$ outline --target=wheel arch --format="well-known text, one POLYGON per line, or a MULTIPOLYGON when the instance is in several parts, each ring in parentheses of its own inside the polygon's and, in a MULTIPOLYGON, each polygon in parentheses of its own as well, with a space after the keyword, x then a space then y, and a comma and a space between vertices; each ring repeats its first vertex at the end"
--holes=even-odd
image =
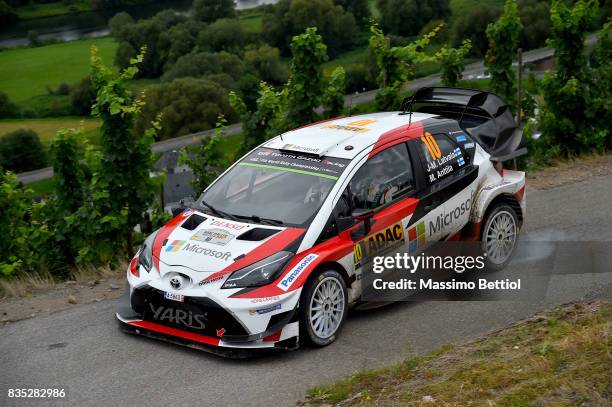
POLYGON ((344 267, 340 264, 336 262, 332 261, 327 261, 318 265, 312 272, 308 278, 309 279, 314 275, 322 270, 331 269, 338 272, 342 276, 347 288, 350 289, 352 283, 348 273, 344 267))
POLYGON ((522 227, 524 216, 520 203, 514 195, 506 193, 501 193, 493 198, 488 204, 484 212, 483 220, 486 219, 489 213, 494 206, 501 203, 509 205, 513 209, 514 209, 518 219, 519 224, 519 228, 522 227))

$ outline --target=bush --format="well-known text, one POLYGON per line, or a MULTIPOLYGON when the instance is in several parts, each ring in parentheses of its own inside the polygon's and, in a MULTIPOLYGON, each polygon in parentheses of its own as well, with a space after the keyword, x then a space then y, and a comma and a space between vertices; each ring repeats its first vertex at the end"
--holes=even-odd
POLYGON ((235 5, 233 0, 195 0, 193 4, 193 10, 195 19, 205 22, 213 22, 222 18, 234 17, 236 13, 235 10, 235 5))
POLYGON ((159 139, 166 139, 208 129, 214 127, 219 113, 223 113, 229 120, 234 120, 236 117, 228 102, 227 90, 215 82, 206 79, 184 78, 172 82, 153 86, 148 89, 146 96, 146 105, 143 109, 143 113, 136 123, 137 131, 142 132, 158 114, 162 112, 162 129, 159 133, 159 139))
POLYGON ((186 55, 179 58, 176 62, 161 78, 162 82, 169 82, 175 79, 187 77, 192 77, 197 78, 209 75, 225 73, 237 81, 243 72, 244 67, 241 59, 235 55, 223 51, 217 54, 206 52, 186 55))
POLYGON ((351 64, 346 67, 346 90, 348 93, 361 92, 369 90, 376 89, 376 84, 375 75, 367 65, 363 64, 351 64))
POLYGON ((88 76, 73 86, 70 92, 70 102, 72 113, 73 114, 81 116, 89 116, 91 113, 91 109, 95 101, 96 95, 95 90, 91 82, 91 78, 88 76))
POLYGON ((464 39, 468 39, 472 42, 472 47, 469 55, 475 57, 483 57, 488 48, 488 39, 486 33, 486 29, 489 24, 495 22, 502 12, 502 8, 484 5, 476 8, 464 16, 456 20, 452 27, 451 38, 452 47, 459 47, 464 39))
POLYGON ((204 30, 200 34, 198 38, 197 43, 201 50, 216 51, 225 51, 237 54, 242 53, 245 44, 247 40, 247 36, 238 19, 220 19, 210 25, 204 30))
POLYGON ((357 31, 357 25, 352 14, 345 11, 341 7, 334 4, 332 0, 281 0, 274 8, 272 13, 265 13, 263 19, 263 32, 269 43, 278 48, 287 56, 290 52, 290 44, 293 37, 304 32, 308 27, 316 27, 324 42, 327 46, 329 55, 333 57, 346 50, 350 49, 354 43, 357 31))
MULTIPOLYGON (((257 48, 251 49, 246 52, 244 56, 247 71, 255 75, 262 80, 274 84, 280 84, 286 82, 288 74, 288 70, 281 62, 279 49, 271 47, 265 44, 257 48)), ((255 91, 255 94, 258 90, 258 86, 255 91)))
POLYGON ((182 56, 186 55, 192 52, 197 42, 198 36, 207 26, 203 23, 191 19, 189 20, 178 24, 161 34, 160 41, 160 48, 165 50, 166 59, 164 69, 166 71, 182 56))
POLYGON ((6 169, 14 172, 19 173, 45 167, 47 162, 43 147, 36 132, 29 129, 19 129, 0 137, 0 165, 6 169))
POLYGON ((2 255, 0 258, 0 275, 8 276, 13 274, 23 267, 27 260, 32 257, 27 248, 28 243, 29 229, 27 219, 29 212, 30 198, 29 193, 22 188, 19 181, 15 175, 5 172, 0 166, 0 232, 3 236, 0 240, 0 252, 2 255))
POLYGON ((18 110, 17 105, 11 102, 7 94, 1 91, 0 92, 0 118, 10 118, 14 117, 18 115, 18 110))
POLYGON ((433 20, 440 19, 445 19, 451 15, 449 0, 378 0, 378 4, 381 14, 381 28, 387 33, 403 36, 412 36, 417 35, 426 24, 433 20))
POLYGON ((550 7, 549 2, 538 0, 520 0, 518 3, 518 9, 523 29, 520 36, 520 46, 525 50, 533 49, 545 46, 546 40, 549 37, 551 28, 550 15, 550 7))
POLYGON ((345 10, 353 15, 355 20, 360 27, 368 29, 370 23, 371 13, 369 4, 368 0, 334 0, 335 4, 342 6, 345 10))

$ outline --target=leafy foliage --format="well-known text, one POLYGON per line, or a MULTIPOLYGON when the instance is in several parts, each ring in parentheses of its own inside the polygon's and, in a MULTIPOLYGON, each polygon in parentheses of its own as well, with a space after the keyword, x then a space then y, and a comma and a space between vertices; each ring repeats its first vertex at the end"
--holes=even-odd
POLYGON ((287 70, 280 60, 280 52, 278 48, 274 48, 266 44, 256 47, 245 52, 244 59, 248 71, 256 74, 259 79, 268 83, 277 84, 283 83, 287 80, 288 74, 287 70))
POLYGON ((0 233, 4 236, 0 240, 0 253, 2 253, 2 257, 0 257, 0 275, 8 276, 16 272, 27 264, 29 258, 31 258, 27 244, 27 239, 29 232, 29 226, 28 219, 30 212, 30 197, 31 191, 26 190, 19 186, 20 182, 15 175, 0 168, 0 233))
POLYGON ((424 36, 405 46, 391 46, 378 25, 373 25, 371 29, 370 46, 379 70, 377 81, 380 89, 376 97, 376 103, 379 110, 397 109, 400 105, 402 89, 414 75, 415 69, 419 64, 438 61, 442 51, 432 55, 427 54, 424 49, 440 29, 440 26, 424 36))
POLYGON ((355 20, 360 27, 366 28, 369 26, 371 17, 371 12, 368 0, 334 0, 335 4, 340 5, 343 9, 352 14, 355 20))
POLYGON ((440 53, 440 60, 442 67, 442 73, 441 77, 443 86, 453 87, 457 86, 459 81, 462 79, 462 74, 465 67, 465 57, 469 52, 471 48, 471 41, 466 39, 463 43, 460 48, 444 48, 440 53))
POLYGON ((18 110, 17 105, 10 101, 8 95, 4 92, 0 91, 0 118, 9 118, 14 117, 18 114, 18 110))
POLYGON ((222 151, 218 148, 221 138, 225 136, 227 130, 226 126, 227 122, 223 115, 220 115, 216 124, 215 131, 213 135, 202 140, 202 143, 194 148, 187 149, 183 151, 180 157, 180 162, 189 166, 192 170, 194 174, 194 179, 192 183, 194 191, 194 197, 196 197, 206 189, 210 183, 212 183, 228 165, 222 151))
POLYGON ((200 21, 207 22, 213 22, 222 18, 235 17, 235 4, 233 0, 195 0, 193 3, 193 10, 195 18, 200 21))
POLYGON ((354 16, 330 0, 281 0, 268 12, 263 15, 263 30, 264 36, 269 43, 278 48, 285 54, 289 54, 291 41, 294 36, 304 32, 307 28, 315 27, 323 38, 331 56, 335 56, 341 52, 350 49, 354 42, 357 30, 357 26, 354 16))
POLYGON ((227 19, 223 18, 216 21, 201 31, 197 42, 200 50, 223 51, 231 52, 236 54, 241 53, 248 39, 247 35, 242 25, 238 19, 227 19))
POLYGON ((507 103, 511 106, 515 105, 514 101, 515 89, 515 72, 512 67, 512 63, 515 57, 518 46, 519 35, 522 28, 518 13, 518 9, 516 0, 506 0, 503 13, 496 23, 490 24, 487 28, 487 34, 490 45, 485 57, 485 65, 491 76, 491 84, 493 92, 502 98, 507 103))
POLYGON ((208 79, 184 78, 149 87, 147 91, 146 99, 147 103, 143 108, 142 115, 136 121, 136 131, 142 132, 149 127, 151 121, 155 121, 157 116, 161 114, 162 129, 158 133, 158 139, 162 140, 211 128, 215 125, 219 112, 226 114, 230 120, 234 120, 236 116, 230 107, 226 89, 217 83, 208 79))
POLYGON ((0 165, 8 170, 19 173, 45 167, 46 165, 46 155, 37 133, 29 129, 19 129, 0 137, 0 165))
POLYGON ((558 146, 562 155, 568 155, 604 149, 610 142, 609 120, 610 116, 609 95, 610 87, 601 87, 610 84, 611 74, 609 66, 610 46, 610 23, 602 31, 602 36, 594 55, 592 67, 588 67, 584 51, 584 43, 587 33, 595 15, 597 5, 595 1, 578 0, 571 8, 562 1, 558 0, 553 2, 551 9, 552 32, 548 44, 555 49, 556 72, 547 72, 542 83, 542 90, 545 102, 542 117, 542 130, 544 141, 550 146, 558 146))
POLYGON ((96 103, 93 108, 93 114, 102 120, 100 140, 101 152, 90 150, 87 158, 91 174, 91 181, 87 193, 87 198, 76 214, 78 224, 82 226, 81 235, 86 243, 79 253, 80 260, 94 263, 111 261, 120 252, 132 255, 132 227, 140 222, 143 214, 152 200, 153 190, 149 172, 152 165, 151 145, 155 134, 159 128, 158 120, 143 135, 133 130, 135 121, 145 103, 141 99, 135 98, 129 90, 128 83, 138 72, 137 64, 143 63, 145 48, 132 62, 131 66, 117 74, 103 64, 94 46, 91 55, 91 78, 97 94, 96 103))
POLYGON ((89 116, 91 113, 91 108, 95 102, 96 93, 91 82, 91 78, 88 76, 70 89, 70 102, 73 114, 81 116, 89 116))
POLYGON ((324 93, 323 101, 323 105, 325 109, 324 113, 326 117, 336 117, 340 115, 344 107, 344 97, 346 86, 346 76, 344 68, 338 66, 332 73, 324 93))
POLYGON ((482 5, 472 10, 464 16, 457 18, 453 24, 451 31, 451 44, 455 47, 460 46, 464 39, 469 39, 473 45, 469 56, 482 57, 487 51, 489 44, 486 33, 486 29, 489 24, 497 20, 501 13, 501 9, 497 7, 489 5, 482 5))
POLYGON ((326 46, 315 28, 307 28, 304 34, 294 36, 291 46, 293 57, 290 69, 290 78, 287 85, 288 99, 287 126, 296 127, 313 121, 316 117, 315 109, 319 106, 322 91, 324 86, 321 68, 321 64, 328 59, 326 46))
POLYGON ((443 20, 451 15, 450 3, 449 0, 378 0, 378 7, 381 13, 381 19, 380 23, 382 30, 388 33, 401 36, 412 36, 417 35, 426 24, 433 20, 439 19, 443 20))

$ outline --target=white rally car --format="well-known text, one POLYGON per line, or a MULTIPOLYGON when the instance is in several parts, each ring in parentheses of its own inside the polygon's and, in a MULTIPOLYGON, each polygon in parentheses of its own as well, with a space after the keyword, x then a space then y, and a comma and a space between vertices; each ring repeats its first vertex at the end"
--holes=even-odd
POLYGON ((169 223, 149 236, 131 262, 127 274, 129 289, 119 302, 116 316, 126 331, 208 350, 276 348, 293 349, 304 341, 323 347, 336 339, 350 307, 361 300, 364 258, 376 255, 376 246, 363 243, 385 241, 397 252, 418 253, 433 242, 450 240, 481 241, 488 267, 502 269, 512 256, 525 212, 525 173, 504 169, 501 163, 524 152, 520 145, 522 136, 504 102, 491 93, 451 88, 425 88, 406 101, 401 111, 332 119, 287 132, 262 144, 237 161, 206 189, 192 207, 182 209, 169 223))

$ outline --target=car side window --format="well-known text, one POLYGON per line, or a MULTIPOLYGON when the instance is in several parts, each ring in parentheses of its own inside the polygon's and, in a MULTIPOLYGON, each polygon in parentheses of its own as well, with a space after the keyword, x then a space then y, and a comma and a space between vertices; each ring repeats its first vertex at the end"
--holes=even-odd
POLYGON ((464 153, 460 147, 443 134, 437 134, 433 135, 426 131, 419 141, 419 151, 424 164, 426 176, 429 183, 432 183, 447 177, 465 165, 466 161, 464 153))
POLYGON ((410 158, 406 144, 402 143, 389 148, 372 157, 359 169, 349 184, 352 210, 361 209, 376 209, 383 206, 404 195, 414 189, 414 178, 410 158))

